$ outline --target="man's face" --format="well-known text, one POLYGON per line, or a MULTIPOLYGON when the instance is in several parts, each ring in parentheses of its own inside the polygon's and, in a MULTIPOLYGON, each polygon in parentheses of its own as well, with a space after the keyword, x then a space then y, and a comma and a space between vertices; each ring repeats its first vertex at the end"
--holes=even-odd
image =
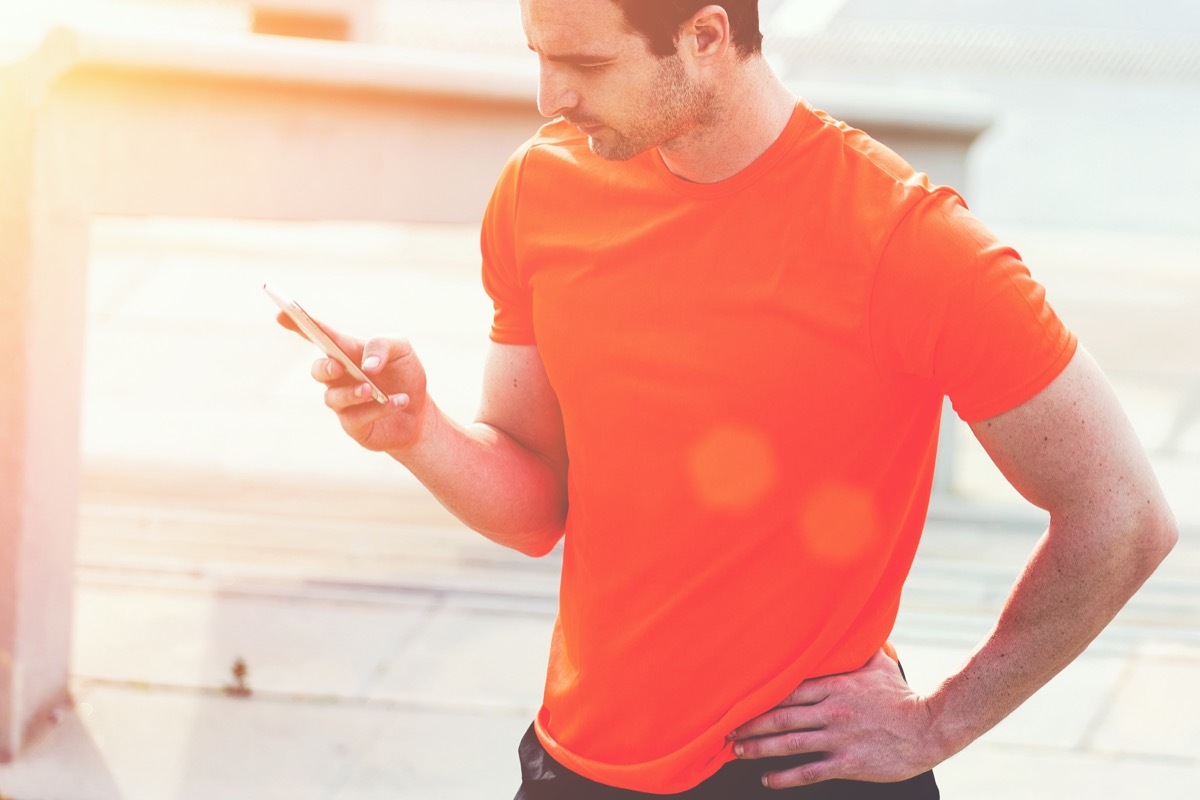
POLYGON ((539 56, 540 72, 538 99, 539 112, 548 117, 564 117, 588 136, 591 150, 607 160, 626 160, 652 147, 668 145, 704 124, 711 109, 711 93, 702 87, 681 56, 675 55, 660 59, 650 52, 645 38, 628 30, 622 10, 611 0, 521 0, 523 23, 529 46, 539 56))

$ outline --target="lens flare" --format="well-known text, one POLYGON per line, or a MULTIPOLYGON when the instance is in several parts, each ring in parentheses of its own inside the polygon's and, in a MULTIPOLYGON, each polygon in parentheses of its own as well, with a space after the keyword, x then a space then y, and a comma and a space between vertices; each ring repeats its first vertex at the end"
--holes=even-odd
POLYGON ((865 489, 844 483, 830 483, 818 487, 802 501, 797 525, 810 553, 817 559, 836 564, 844 564, 855 560, 874 540, 879 524, 873 498, 865 489))
POLYGON ((706 506, 719 510, 737 512, 753 508, 767 496, 777 482, 778 469, 773 447, 765 435, 751 428, 735 425, 722 425, 710 431, 690 451, 688 466, 695 493, 706 506))

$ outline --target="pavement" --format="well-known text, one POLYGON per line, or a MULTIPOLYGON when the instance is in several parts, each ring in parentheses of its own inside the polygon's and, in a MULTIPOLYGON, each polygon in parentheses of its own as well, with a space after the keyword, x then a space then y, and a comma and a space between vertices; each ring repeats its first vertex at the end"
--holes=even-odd
MULTIPOLYGON (((81 505, 71 709, 12 765, 0 766, 0 796, 9 800, 340 800, 508 798, 518 783, 515 745, 538 706, 557 589, 558 553, 536 561, 496 547, 456 523, 397 465, 346 441, 306 374, 316 350, 276 327, 259 283, 268 279, 324 319, 359 332, 407 334, 423 355, 438 402, 460 418, 473 414, 490 306, 478 285, 476 230, 462 226, 100 219, 94 228, 83 440, 85 483, 81 505)), ((1176 552, 1091 648, 1031 701, 937 772, 946 798, 1192 798, 1200 778, 1200 598, 1200 415, 1200 271, 1194 242, 1178 239, 1009 232, 1113 380, 1161 475, 1186 532, 1176 552), (1125 268, 1132 252, 1141 256, 1136 274, 1125 268)), ((955 437, 953 491, 936 501, 894 637, 914 686, 931 690, 986 634, 1045 520, 1018 502, 961 429, 955 437)))

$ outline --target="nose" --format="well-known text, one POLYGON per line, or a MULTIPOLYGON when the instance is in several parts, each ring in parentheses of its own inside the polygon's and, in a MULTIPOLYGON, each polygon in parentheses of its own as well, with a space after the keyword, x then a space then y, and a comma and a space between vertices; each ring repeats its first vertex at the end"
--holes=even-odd
POLYGON ((552 64, 542 63, 539 69, 539 81, 537 102, 539 113, 548 118, 563 116, 578 105, 579 99, 577 91, 571 87, 563 70, 552 64))

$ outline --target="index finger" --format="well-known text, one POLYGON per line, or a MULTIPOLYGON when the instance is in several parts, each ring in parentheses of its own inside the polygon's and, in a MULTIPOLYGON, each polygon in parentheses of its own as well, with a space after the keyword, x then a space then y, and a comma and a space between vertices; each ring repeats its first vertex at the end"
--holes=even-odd
POLYGON ((319 346, 328 355, 340 360, 343 355, 361 359, 361 345, 353 338, 344 336, 316 320, 297 302, 276 292, 268 283, 262 283, 262 289, 267 295, 282 311, 282 316, 277 314, 276 320, 286 328, 295 331, 319 346))
POLYGON ((360 359, 362 355, 362 345, 357 339, 344 335, 308 314, 298 303, 291 301, 291 309, 285 309, 278 313, 276 319, 284 327, 297 333, 316 345, 332 358, 339 358, 344 355, 354 360, 360 359))
MULTIPOLYGON (((364 346, 359 340, 345 336, 313 319, 296 301, 288 301, 275 295, 264 285, 264 289, 282 309, 282 316, 277 315, 277 320, 285 327, 298 333, 316 345, 331 359, 339 363, 345 372, 354 378, 368 385, 376 402, 387 405, 388 395, 373 382, 359 367, 358 362, 362 357, 364 346)), ((318 381, 327 381, 313 367, 312 374, 318 381)), ((332 376, 327 366, 323 365, 321 370, 332 376)))
POLYGON ((295 323, 287 313, 281 310, 277 313, 275 318, 277 323, 286 329, 303 336, 303 334, 295 323))
POLYGON ((809 732, 823 728, 826 722, 824 709, 817 704, 798 706, 779 706, 752 719, 741 725, 728 735, 729 741, 735 741, 777 734, 793 732, 809 732))

